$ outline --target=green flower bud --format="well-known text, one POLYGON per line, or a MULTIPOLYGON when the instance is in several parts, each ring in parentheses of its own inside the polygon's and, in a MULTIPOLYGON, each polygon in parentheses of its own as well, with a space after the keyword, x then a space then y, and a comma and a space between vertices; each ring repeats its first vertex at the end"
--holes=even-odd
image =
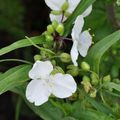
POLYGON ((91 80, 92 85, 98 85, 99 81, 97 77, 93 72, 91 75, 92 82, 91 80))
POLYGON ((71 76, 75 77, 79 75, 79 68, 78 67, 73 65, 71 65, 67 66, 68 71, 67 72, 67 73, 73 75, 71 76))
POLYGON ((53 10, 52 12, 51 10, 51 14, 55 15, 59 15, 62 14, 62 11, 53 10))
POLYGON ((111 81, 111 76, 109 75, 105 76, 103 79, 103 83, 107 83, 111 81))
POLYGON ((62 6, 62 8, 61 6, 62 11, 66 11, 68 9, 69 5, 68 0, 66 0, 62 6))
POLYGON ((81 68, 85 71, 89 71, 90 69, 90 65, 86 62, 82 62, 81 64, 81 68))
POLYGON ((69 54, 67 53, 61 53, 60 56, 60 60, 65 63, 67 63, 71 62, 71 58, 69 54))
POLYGON ((52 75, 56 75, 54 74, 60 73, 64 74, 64 72, 62 68, 58 66, 57 65, 51 73, 52 75))
POLYGON ((92 86, 90 82, 90 78, 87 76, 83 76, 83 79, 81 83, 83 85, 86 92, 87 93, 91 90, 92 86))
POLYGON ((34 57, 34 61, 37 61, 42 59, 43 58, 39 55, 35 55, 34 57))
POLYGON ((47 28, 47 32, 51 34, 54 32, 54 29, 52 25, 48 25, 47 28))
POLYGON ((119 7, 120 5, 120 0, 117 0, 116 3, 119 7))
POLYGON ((59 24, 56 29, 56 31, 60 34, 58 35, 62 36, 64 32, 64 25, 63 24, 59 24))
POLYGON ((96 96, 96 94, 97 92, 95 88, 94 90, 90 91, 90 95, 89 93, 90 97, 95 98, 96 96))
POLYGON ((56 29, 58 25, 58 23, 55 19, 52 23, 53 28, 56 29))
POLYGON ((46 41, 49 42, 54 40, 53 36, 51 35, 46 35, 45 38, 46 36, 46 41))
POLYGON ((53 66, 56 66, 56 62, 57 61, 53 60, 51 61, 53 66))

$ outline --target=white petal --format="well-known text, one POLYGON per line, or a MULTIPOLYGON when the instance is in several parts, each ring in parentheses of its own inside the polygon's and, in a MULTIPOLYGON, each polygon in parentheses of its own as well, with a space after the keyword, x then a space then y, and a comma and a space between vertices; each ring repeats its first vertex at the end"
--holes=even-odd
POLYGON ((46 3, 48 7, 49 7, 53 10, 60 10, 62 5, 64 4, 65 0, 45 0, 46 3))
POLYGON ((62 19, 62 15, 56 15, 50 14, 50 20, 53 21, 55 20, 59 22, 57 23, 61 23, 61 21, 61 19, 63 23, 67 18, 65 17, 64 16, 63 21, 62 19))
POLYGON ((44 61, 46 62, 42 61, 36 61, 33 66, 31 70, 29 72, 29 77, 33 79, 43 78, 47 78, 45 77, 49 76, 53 69, 53 66, 50 61, 44 61))
POLYGON ((49 85, 48 87, 44 80, 32 80, 28 85, 26 89, 26 96, 27 100, 31 102, 32 103, 33 103, 37 106, 41 105, 46 102, 47 102, 49 97, 51 93, 49 89, 49 85))
POLYGON ((79 66, 78 65, 77 61, 78 57, 79 54, 77 49, 78 43, 77 41, 73 41, 73 45, 71 51, 70 52, 72 61, 75 66, 79 66))
POLYGON ((82 0, 68 0, 69 4, 68 12, 71 13, 72 13, 80 2, 82 0))
POLYGON ((85 57, 87 54, 88 50, 92 43, 92 37, 88 31, 84 31, 80 36, 78 44, 78 49, 81 55, 81 56, 85 57))
POLYGON ((52 94, 59 98, 66 98, 70 96, 74 93, 75 93, 75 92, 77 88, 77 87, 76 83, 74 79, 71 75, 67 74, 64 75, 60 73, 57 74, 51 77, 52 87, 52 94))
POLYGON ((92 9, 92 5, 90 6, 84 11, 82 15, 84 16, 82 17, 85 17, 89 15, 91 13, 92 9))
POLYGON ((78 40, 80 34, 82 30, 84 24, 84 20, 82 15, 81 15, 77 17, 75 21, 75 23, 72 30, 72 35, 71 33, 73 41, 76 40, 78 40))

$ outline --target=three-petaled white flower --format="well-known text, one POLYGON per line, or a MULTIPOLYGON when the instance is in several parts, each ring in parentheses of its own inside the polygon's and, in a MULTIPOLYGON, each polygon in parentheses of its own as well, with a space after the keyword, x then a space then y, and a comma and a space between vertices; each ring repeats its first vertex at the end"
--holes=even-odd
POLYGON ((30 83, 28 85, 26 89, 26 97, 30 102, 36 104, 34 105, 38 106, 48 101, 49 96, 52 94, 57 97, 60 98, 66 98, 70 96, 76 91, 77 87, 76 82, 75 82, 73 77, 72 76, 68 74, 64 74, 58 73, 54 75, 50 75, 53 69, 53 67, 50 61, 46 61, 44 62, 40 61, 36 61, 29 73, 29 77, 32 79, 30 83))
MULTIPOLYGON (((81 1, 82 0, 45 0, 46 3, 48 7, 49 7, 53 10, 58 11, 60 11, 63 4, 67 1, 69 5, 68 10, 67 8, 67 13, 71 14, 75 9, 77 6, 81 1)), ((64 19, 62 14, 58 15, 55 15, 51 13, 50 16, 50 20, 53 21, 55 20, 59 22, 60 23, 63 18, 63 21, 61 22, 63 22, 67 19, 64 15, 64 19)), ((86 17, 92 10, 92 5, 86 9, 82 15, 84 16, 82 17, 86 17)))
POLYGON ((87 30, 83 32, 81 32, 84 24, 84 19, 82 15, 78 16, 73 27, 71 35, 72 36, 73 44, 71 51, 71 55, 72 61, 75 66, 78 66, 77 60, 78 58, 79 52, 81 56, 85 57, 87 54, 88 50, 92 43, 92 37, 88 31, 87 30))

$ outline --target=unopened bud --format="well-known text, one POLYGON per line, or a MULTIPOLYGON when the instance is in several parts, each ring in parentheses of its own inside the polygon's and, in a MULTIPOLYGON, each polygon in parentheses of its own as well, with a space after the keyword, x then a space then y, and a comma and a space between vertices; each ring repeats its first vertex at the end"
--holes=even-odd
POLYGON ((82 62, 81 64, 81 68, 85 71, 89 71, 90 69, 90 65, 86 62, 82 62))
POLYGON ((52 12, 51 10, 51 14, 55 15, 59 15, 62 14, 62 11, 53 10, 52 12))
POLYGON ((45 38, 46 36, 46 41, 49 42, 49 41, 53 41, 54 39, 52 35, 46 35, 45 38))
POLYGON ((94 73, 91 74, 91 78, 92 82, 91 80, 92 85, 98 85, 99 81, 97 77, 94 73))
POLYGON ((116 3, 119 7, 120 5, 120 0, 117 0, 116 3))
POLYGON ((92 90, 91 90, 89 95, 91 96, 89 97, 95 98, 96 97, 96 93, 97 93, 96 89, 92 90))
POLYGON ((65 63, 67 63, 71 62, 71 58, 69 54, 67 53, 63 53, 61 54, 60 55, 60 60, 65 63))
POLYGON ((63 24, 59 24, 56 29, 56 31, 60 34, 58 35, 62 36, 64 32, 64 25, 63 24))
POLYGON ((66 11, 68 9, 69 5, 68 0, 66 0, 62 6, 62 8, 61 6, 62 11, 66 11))
POLYGON ((108 75, 104 77, 103 80, 104 83, 107 83, 111 81, 111 77, 112 76, 108 75))
POLYGON ((69 17, 71 14, 72 13, 66 12, 64 13, 65 17, 69 17))
POLYGON ((55 19, 52 23, 53 28, 56 29, 58 25, 58 23, 55 19))
POLYGON ((64 72, 62 68, 58 66, 57 65, 51 73, 52 75, 56 75, 54 74, 60 73, 64 74, 64 72))
POLYGON ((34 57, 34 61, 37 61, 42 59, 43 58, 39 55, 35 55, 34 57))
POLYGON ((91 83, 90 82, 90 78, 87 76, 83 76, 83 81, 82 79, 81 85, 82 83, 87 94, 89 92, 92 87, 91 83))
POLYGON ((48 25, 47 27, 47 31, 51 34, 54 32, 54 29, 52 25, 48 25))
POLYGON ((68 71, 67 72, 67 73, 73 75, 71 76, 75 77, 79 75, 79 68, 78 67, 73 65, 71 65, 67 66, 68 71))

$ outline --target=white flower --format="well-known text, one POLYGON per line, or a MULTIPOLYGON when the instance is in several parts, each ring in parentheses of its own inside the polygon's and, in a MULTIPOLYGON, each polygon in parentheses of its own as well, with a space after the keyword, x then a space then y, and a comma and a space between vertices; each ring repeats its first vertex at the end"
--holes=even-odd
POLYGON ((79 52, 81 56, 85 57, 87 54, 88 50, 92 43, 92 38, 90 34, 87 30, 83 32, 81 32, 84 24, 84 19, 82 15, 81 15, 79 16, 78 16, 73 27, 71 36, 72 36, 73 41, 73 45, 71 51, 71 55, 72 61, 75 66, 78 66, 77 60, 78 58, 79 52))
MULTIPOLYGON (((64 4, 66 0, 45 0, 46 3, 48 7, 50 7, 52 10, 61 11, 61 8, 63 4, 64 4)), ((74 11, 77 6, 81 1, 82 0, 67 0, 69 5, 69 6, 66 12, 70 13, 70 14, 74 11)), ((56 20, 59 22, 61 22, 62 16, 63 18, 62 14, 60 15, 58 15, 50 14, 50 19, 51 21, 56 20)), ((89 14, 90 14, 90 13, 92 10, 92 5, 89 7, 88 8, 82 15, 85 17, 89 14)), ((64 16, 63 21, 64 22, 67 18, 64 16)))
POLYGON ((49 96, 52 94, 57 97, 60 98, 66 98, 70 96, 75 92, 77 87, 76 83, 71 75, 67 74, 64 75, 60 73, 57 73, 55 76, 49 74, 53 71, 53 67, 50 61, 46 61, 44 62, 40 61, 36 61, 29 73, 29 77, 32 79, 30 83, 28 85, 26 89, 26 97, 30 102, 36 104, 34 105, 38 106, 48 101, 49 96))

